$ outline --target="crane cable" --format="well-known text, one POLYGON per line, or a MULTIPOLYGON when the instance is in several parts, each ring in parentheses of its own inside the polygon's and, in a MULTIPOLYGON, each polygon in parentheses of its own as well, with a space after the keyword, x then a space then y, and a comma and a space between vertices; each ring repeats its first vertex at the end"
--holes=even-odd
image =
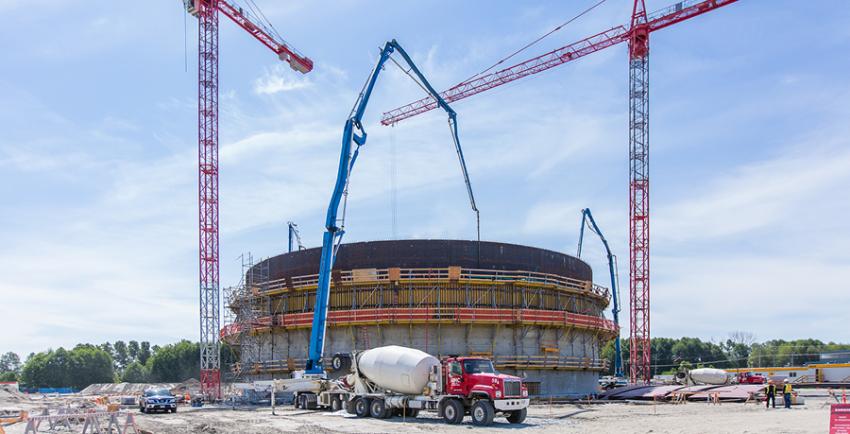
POLYGON ((395 129, 395 125, 391 125, 390 136, 390 188, 391 222, 391 239, 395 240, 398 239, 397 224, 398 205, 397 192, 397 147, 395 129))
POLYGON ((290 46, 288 42, 283 38, 275 27, 259 7, 253 0, 245 0, 246 5, 253 16, 254 20, 259 22, 266 32, 275 37, 281 43, 287 47, 291 51, 304 58, 304 55, 297 50, 290 46))
POLYGON ((560 30, 564 27, 570 24, 579 18, 590 12, 608 0, 599 0, 599 1, 572 18, 559 25, 550 31, 522 47, 506 57, 500 60, 489 67, 463 81, 462 83, 468 82, 500 65, 520 53, 531 47, 552 34, 560 30))
MULTIPOLYGON (((481 241, 480 220, 480 213, 475 202, 474 197, 468 175, 465 169, 465 165, 457 138, 455 134, 456 130, 456 125, 453 126, 451 116, 448 120, 448 125, 459 159, 463 173, 470 200, 471 206, 476 215, 476 228, 478 247, 478 261, 480 267, 480 245, 481 241)), ((391 55, 389 59, 403 72, 412 80, 429 96, 434 99, 429 90, 414 76, 410 73, 410 69, 405 70, 391 55)), ((600 0, 603 2, 607 0, 600 0)))
POLYGON ((426 94, 430 96, 430 92, 416 77, 411 74, 409 69, 405 70, 390 54, 389 58, 393 63, 422 89, 426 94))

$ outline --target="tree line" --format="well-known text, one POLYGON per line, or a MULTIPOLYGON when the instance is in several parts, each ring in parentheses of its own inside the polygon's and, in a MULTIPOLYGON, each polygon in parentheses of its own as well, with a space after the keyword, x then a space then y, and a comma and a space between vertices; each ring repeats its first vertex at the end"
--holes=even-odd
MULTIPOLYGON (((148 342, 124 341, 108 342, 99 345, 87 344, 79 344, 68 351, 64 348, 50 349, 44 352, 30 354, 22 364, 18 355, 13 352, 8 352, 0 356, 0 381, 19 381, 23 386, 36 388, 49 387, 67 387, 81 389, 95 383, 129 382, 136 383, 159 382, 175 383, 198 377, 200 367, 199 354, 200 348, 198 343, 182 340, 176 343, 162 346, 152 345, 148 342)), ((222 366, 225 370, 235 359, 232 350, 224 344, 222 350, 222 366)))
MULTIPOLYGON (((750 332, 734 332, 723 342, 702 341, 698 338, 685 337, 679 338, 651 338, 651 362, 653 375, 674 373, 682 367, 711 367, 725 369, 735 368, 796 366, 819 361, 821 352, 844 350, 850 350, 850 344, 842 344, 831 342, 824 342, 816 339, 774 340, 758 343, 750 332)), ((614 349, 614 341, 610 341, 603 348, 601 356, 609 362, 610 374, 613 374, 614 349)), ((629 339, 622 339, 621 343, 624 367, 624 371, 628 372, 629 339)))
MULTIPOLYGON (((97 345, 80 344, 69 350, 63 348, 30 354, 23 363, 17 354, 10 352, 0 355, 0 381, 18 381, 28 387, 70 387, 80 389, 94 383, 127 382, 137 383, 158 382, 174 383, 197 377, 199 372, 199 344, 185 340, 160 347, 147 342, 119 341, 97 345)), ((794 366, 818 361, 821 352, 841 350, 850 350, 850 344, 840 344, 813 339, 773 340, 757 343, 751 333, 735 332, 722 342, 704 341, 698 338, 651 338, 652 374, 671 374, 684 367, 742 368, 747 367, 794 366)), ((223 344, 221 354, 222 370, 227 371, 236 358, 232 349, 223 344)), ((601 352, 601 357, 608 360, 613 375, 614 344, 610 340, 601 352)), ((625 369, 628 373, 629 340, 624 338, 621 342, 625 369)))

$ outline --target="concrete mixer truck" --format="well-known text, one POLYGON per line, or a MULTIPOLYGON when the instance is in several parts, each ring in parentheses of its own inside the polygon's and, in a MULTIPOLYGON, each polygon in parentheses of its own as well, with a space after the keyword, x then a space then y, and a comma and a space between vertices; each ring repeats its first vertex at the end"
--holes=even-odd
POLYGON ((332 360, 330 372, 344 375, 335 380, 308 381, 284 380, 278 384, 278 388, 295 394, 295 406, 306 409, 326 408, 335 411, 345 408, 349 413, 362 417, 387 418, 394 416, 416 417, 420 411, 436 412, 449 424, 460 424, 468 413, 474 425, 491 425, 496 415, 505 416, 510 423, 522 423, 525 419, 529 401, 527 389, 519 377, 496 373, 491 361, 485 358, 450 356, 442 360, 416 349, 397 346, 386 346, 349 354, 336 354, 332 360))

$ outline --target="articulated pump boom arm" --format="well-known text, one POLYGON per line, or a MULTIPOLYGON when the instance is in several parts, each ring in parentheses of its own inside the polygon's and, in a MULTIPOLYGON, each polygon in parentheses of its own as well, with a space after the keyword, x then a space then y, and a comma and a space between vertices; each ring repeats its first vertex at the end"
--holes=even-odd
POLYGON ((392 40, 386 43, 380 54, 378 61, 357 99, 344 128, 337 178, 327 212, 320 265, 318 282, 308 356, 305 373, 310 374, 323 374, 322 359, 326 332, 331 273, 344 230, 345 205, 341 217, 338 216, 341 203, 347 197, 349 178, 361 146, 366 144, 367 134, 362 124, 362 119, 380 73, 394 51, 399 53, 410 68, 406 73, 413 72, 420 83, 448 114, 448 121, 468 192, 470 203, 478 221, 478 213, 458 136, 456 113, 430 84, 406 52, 396 41, 392 40))
MULTIPOLYGON (((615 257, 612 253, 608 243, 594 219, 589 208, 582 209, 582 221, 578 245, 577 256, 581 257, 582 246, 585 227, 589 220, 591 227, 591 231, 598 235, 606 250, 609 268, 611 283, 613 305, 612 312, 613 320, 619 333, 619 319, 618 318, 620 310, 618 293, 619 289, 617 283, 615 267, 615 257)), ((619 334, 615 341, 615 359, 614 364, 616 377, 623 377, 623 372, 622 359, 619 334)))

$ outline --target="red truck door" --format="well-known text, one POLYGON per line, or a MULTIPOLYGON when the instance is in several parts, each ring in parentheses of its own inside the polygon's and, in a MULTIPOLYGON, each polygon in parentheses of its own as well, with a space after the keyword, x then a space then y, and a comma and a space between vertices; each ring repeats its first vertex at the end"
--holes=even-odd
POLYGON ((446 370, 446 393, 452 395, 465 395, 463 381, 463 373, 461 365, 457 360, 448 362, 446 370))

